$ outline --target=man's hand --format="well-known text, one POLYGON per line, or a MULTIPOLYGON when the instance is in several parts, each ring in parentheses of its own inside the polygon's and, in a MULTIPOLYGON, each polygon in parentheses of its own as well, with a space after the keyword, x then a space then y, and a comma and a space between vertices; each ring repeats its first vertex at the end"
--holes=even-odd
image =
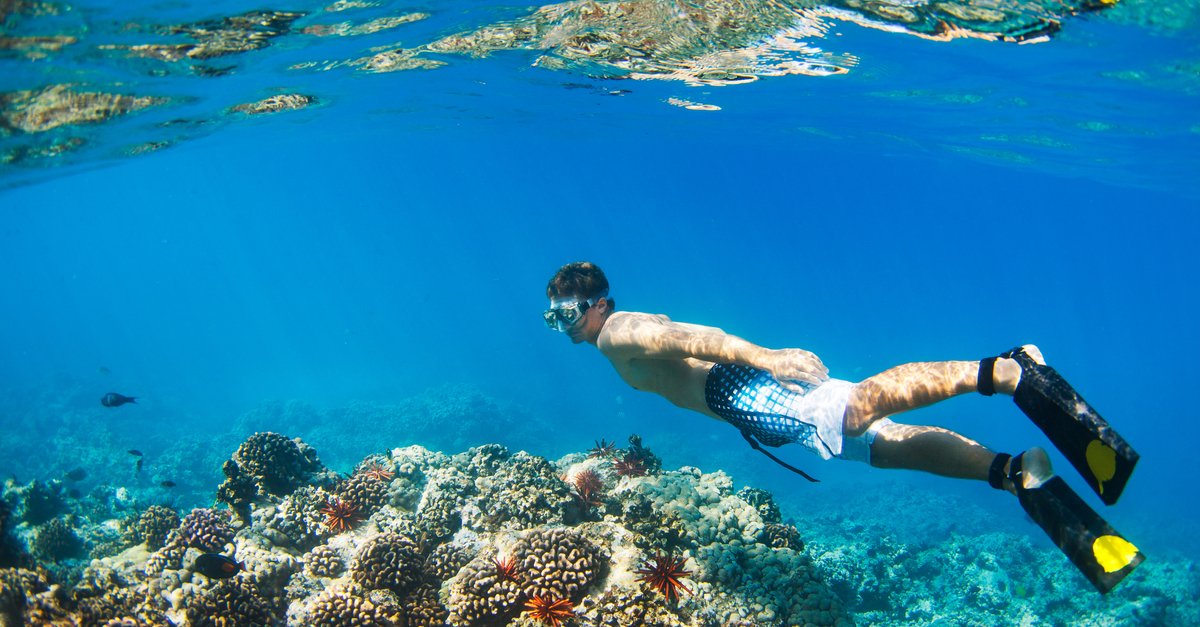
POLYGON ((828 370, 821 361, 814 353, 800 349, 783 349, 770 351, 765 368, 787 389, 801 393, 805 392, 804 388, 794 382, 801 381, 817 385, 828 379, 828 370))

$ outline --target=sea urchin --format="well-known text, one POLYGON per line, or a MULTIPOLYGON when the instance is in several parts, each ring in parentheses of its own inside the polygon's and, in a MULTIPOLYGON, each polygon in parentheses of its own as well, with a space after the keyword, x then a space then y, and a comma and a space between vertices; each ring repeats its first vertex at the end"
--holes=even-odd
POLYGON ((358 509, 356 505, 350 502, 337 499, 333 499, 320 511, 327 516, 324 524, 332 531, 342 531, 351 529, 358 520, 358 509))
POLYGON ((570 482, 574 489, 574 495, 579 502, 586 507, 594 507, 600 505, 604 485, 603 481, 597 473, 591 470, 582 470, 574 475, 570 482))
POLYGON ((497 573, 502 580, 507 580, 515 582, 520 582, 520 577, 517 570, 516 560, 511 556, 504 558, 494 558, 493 561, 495 565, 497 573))
POLYGON ((394 472, 386 469, 381 465, 377 463, 373 463, 366 466, 358 471, 363 475, 375 479, 383 481, 390 481, 394 476, 394 472))
POLYGON ((656 554, 654 558, 645 562, 640 570, 636 571, 640 580, 661 591, 668 601, 678 601, 680 597, 679 590, 681 589, 689 595, 692 591, 679 580, 689 576, 693 573, 683 568, 686 562, 686 557, 679 558, 669 555, 656 554))
POLYGON ((558 627, 563 620, 573 615, 573 604, 567 599, 559 599, 555 600, 534 596, 524 604, 530 618, 538 620, 545 624, 558 627))

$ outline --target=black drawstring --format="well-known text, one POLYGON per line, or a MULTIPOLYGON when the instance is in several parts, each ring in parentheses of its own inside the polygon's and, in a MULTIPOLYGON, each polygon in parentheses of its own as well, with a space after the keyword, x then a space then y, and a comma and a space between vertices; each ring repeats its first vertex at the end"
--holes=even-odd
POLYGON ((766 450, 752 437, 748 431, 740 430, 740 432, 752 448, 761 452, 777 463, 790 470, 802 476, 810 482, 819 482, 819 480, 781 460, 766 450))

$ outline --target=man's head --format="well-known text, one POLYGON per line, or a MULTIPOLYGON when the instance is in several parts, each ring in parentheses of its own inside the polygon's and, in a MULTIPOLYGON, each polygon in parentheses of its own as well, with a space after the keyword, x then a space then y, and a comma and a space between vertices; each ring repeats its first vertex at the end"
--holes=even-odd
POLYGON ((600 267, 588 262, 574 262, 562 266, 547 284, 547 295, 550 299, 550 308, 544 314, 547 325, 551 328, 564 332, 576 343, 589 342, 594 344, 605 321, 614 308, 614 302, 608 296, 609 283, 600 267))

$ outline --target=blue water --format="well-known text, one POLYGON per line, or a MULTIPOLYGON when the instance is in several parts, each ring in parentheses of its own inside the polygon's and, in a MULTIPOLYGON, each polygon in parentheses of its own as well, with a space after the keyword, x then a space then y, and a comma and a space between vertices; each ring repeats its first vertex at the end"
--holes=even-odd
MULTIPOLYGON (((298 61, 359 57, 374 45, 421 42, 526 13, 526 8, 442 3, 376 7, 369 16, 424 10, 431 18, 379 34, 331 41, 285 35, 272 47, 229 59, 229 76, 150 75, 138 64, 88 52, 85 42, 48 59, 3 58, 3 89, 28 89, 63 81, 180 98, 175 104, 76 129, 89 142, 77 153, 0 166, 0 375, 5 401, 2 472, 22 479, 55 476, 86 459, 94 481, 124 482, 149 490, 154 480, 178 478, 178 504, 207 504, 250 411, 294 400, 328 412, 363 402, 394 403, 459 389, 489 399, 526 429, 480 429, 476 445, 491 441, 553 457, 636 432, 673 467, 724 468, 738 484, 771 489, 789 516, 871 490, 950 492, 995 510, 997 529, 1016 529, 1050 547, 1015 505, 980 485, 819 459, 792 448, 784 456, 824 480, 809 486, 746 447, 733 430, 626 387, 594 348, 576 346, 541 325, 545 282, 565 261, 593 260, 608 273, 618 309, 666 313, 677 320, 714 325, 767 347, 803 347, 819 354, 836 377, 857 380, 907 360, 976 359, 1030 341, 1136 446, 1143 459, 1120 504, 1101 512, 1150 555, 1200 556, 1200 544, 1190 534, 1200 470, 1191 433, 1197 305, 1195 240, 1200 233, 1200 49, 1194 17, 1179 27, 1139 23, 1139 4, 1065 21, 1062 33, 1045 44, 1021 45, 972 40, 939 42, 838 23, 820 46, 859 59, 846 75, 768 77, 746 85, 696 87, 673 81, 603 80, 575 71, 532 67, 536 51, 502 51, 485 58, 445 55, 446 67, 386 74, 287 70, 298 61), (316 107, 256 117, 226 115, 225 108, 284 91, 316 95, 316 107), (138 156, 119 156, 128 145, 158 139, 169 119, 189 119, 166 148, 138 156), (127 447, 164 459, 141 478, 128 473, 127 447), (108 390, 137 395, 140 403, 110 412, 96 402, 108 390), (671 98, 719 106, 718 112, 672 106, 671 98)), ((950 427, 1000 451, 1049 444, 1008 400, 970 395, 898 419, 950 427)), ((61 18, 118 40, 124 19, 169 23, 233 14, 249 7, 230 2, 204 9, 150 4, 121 10, 81 5, 61 18)), ((331 464, 344 471, 372 450, 404 445, 405 426, 349 422, 321 430, 347 432, 331 464)), ((315 425, 265 425, 308 440, 315 425)), ((1062 475, 1082 494, 1088 489, 1055 452, 1062 475)), ((432 434, 416 443, 447 447, 432 434)), ((0 145, 34 140, 18 133, 0 145)))

